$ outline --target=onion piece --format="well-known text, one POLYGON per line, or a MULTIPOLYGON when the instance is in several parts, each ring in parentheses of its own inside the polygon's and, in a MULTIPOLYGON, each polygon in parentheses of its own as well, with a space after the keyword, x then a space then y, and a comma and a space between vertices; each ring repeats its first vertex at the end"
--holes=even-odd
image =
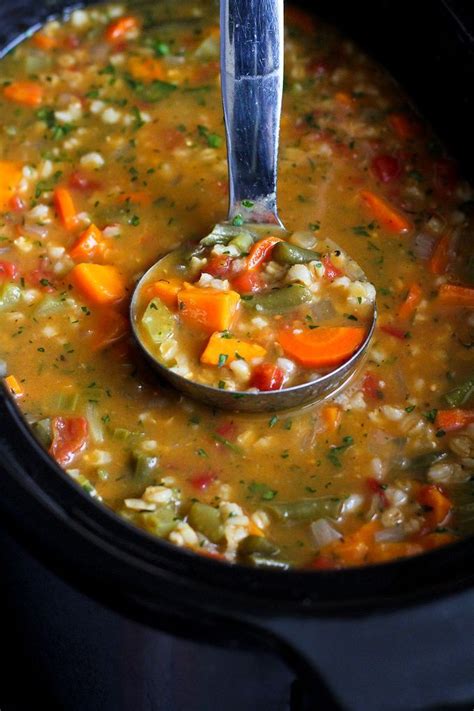
POLYGON ((90 433, 92 438, 95 443, 102 443, 104 440, 104 435, 103 426, 101 420, 97 411, 97 406, 93 403, 89 402, 86 406, 86 418, 88 422, 89 426, 90 433))
POLYGON ((431 257, 436 239, 436 237, 431 234, 423 232, 419 232, 415 237, 413 247, 413 251, 416 257, 423 261, 427 261, 431 257))
POLYGON ((382 530, 375 533, 374 538, 376 542, 400 542, 406 539, 406 534, 402 526, 393 526, 382 530))
POLYGON ((314 541, 318 549, 322 548, 327 545, 343 538, 342 534, 325 518, 321 518, 312 523, 310 527, 314 541))

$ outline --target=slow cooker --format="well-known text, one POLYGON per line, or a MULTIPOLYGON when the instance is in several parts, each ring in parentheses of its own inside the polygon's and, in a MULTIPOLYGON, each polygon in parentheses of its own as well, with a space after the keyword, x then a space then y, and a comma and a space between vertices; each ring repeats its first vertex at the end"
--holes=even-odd
MULTIPOLYGON (((124 521, 80 491, 37 444, 5 388, 0 395, 1 541, 4 662, 0 687, 1 710, 41 708, 75 711, 177 711, 223 709, 390 711, 472 709, 474 700, 474 540, 468 539, 424 555, 387 564, 339 571, 281 572, 234 567, 192 554, 155 539, 124 521)), ((474 118, 474 7, 469 0, 346 2, 320 0, 306 5, 317 14, 341 27, 393 73, 459 160, 467 177, 471 177, 474 152, 471 135, 474 118)), ((6 52, 20 35, 69 6, 61 1, 2 0, 0 11, 0 45, 6 52)))

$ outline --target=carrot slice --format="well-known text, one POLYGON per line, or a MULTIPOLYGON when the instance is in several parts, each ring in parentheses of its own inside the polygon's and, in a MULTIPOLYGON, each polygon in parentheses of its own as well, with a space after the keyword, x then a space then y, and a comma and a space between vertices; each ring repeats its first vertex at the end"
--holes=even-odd
POLYGON ((467 410, 456 408, 452 409, 446 410, 438 410, 436 415, 435 426, 440 430, 447 432, 449 432, 464 428, 469 424, 474 422, 474 410, 467 410))
POLYGON ((32 36, 32 43, 38 48, 42 50, 47 51, 54 49, 58 46, 58 40, 48 35, 43 32, 38 32, 32 36))
POLYGON ((110 304, 121 300, 125 295, 125 285, 124 280, 117 268, 111 265, 102 265, 91 263, 80 263, 73 268, 69 274, 69 278, 74 287, 78 289, 82 294, 86 298, 92 303, 97 304, 110 304))
POLYGON ((426 515, 426 522, 430 529, 434 529, 445 521, 452 508, 452 504, 449 498, 434 484, 430 484, 422 487, 417 497, 418 503, 429 509, 426 515))
POLYGON ((251 271, 257 269, 270 255, 273 248, 278 242, 283 241, 279 237, 270 235, 257 242, 253 245, 247 258, 246 266, 247 270, 251 271))
POLYGON ((201 288, 185 283, 183 288, 178 294, 178 306, 180 317, 192 325, 200 327, 208 332, 227 330, 230 326, 240 300, 240 295, 233 291, 226 291, 210 288, 201 288))
POLYGON ((406 320, 410 318, 421 300, 422 296, 422 289, 418 283, 413 283, 410 287, 407 295, 404 301, 400 307, 398 313, 398 317, 402 320, 406 320))
POLYGON ((4 382, 7 386, 13 395, 17 397, 23 396, 24 392, 22 387, 14 375, 10 375, 5 378, 4 382))
POLYGON ((398 234, 408 232, 412 227, 411 223, 405 216, 379 195, 368 190, 364 190, 360 192, 360 196, 363 201, 370 210, 373 215, 387 231, 398 234))
POLYGON ((9 161, 5 160, 0 162, 0 210, 8 210, 10 207, 10 201, 17 190, 22 177, 22 163, 15 161, 9 161))
POLYGON ((254 358, 266 356, 266 349, 258 344, 244 341, 224 333, 214 332, 210 338, 205 349, 200 357, 201 363, 216 366, 223 365, 227 366, 234 361, 240 358, 248 362, 254 358))
POLYGON ((100 229, 93 224, 91 224, 78 238, 69 251, 70 257, 76 261, 82 261, 91 260, 103 254, 105 247, 105 243, 103 235, 100 229))
POLYGON ((77 213, 70 191, 63 187, 57 187, 54 192, 54 201, 55 207, 65 229, 72 230, 77 226, 77 213))
POLYGON ((161 279, 148 285, 145 291, 147 299, 151 300, 152 298, 157 297, 167 306, 174 309, 177 305, 177 297, 178 293, 183 287, 183 282, 174 278, 169 279, 161 279))
POLYGON ((365 329, 356 327, 322 327, 315 329, 303 329, 298 332, 283 328, 278 334, 278 340, 286 354, 304 367, 313 368, 327 368, 339 365, 348 359, 363 343, 366 333, 365 329))
POLYGON ((134 35, 139 26, 137 18, 133 16, 124 16, 109 24, 106 30, 105 35, 106 40, 112 43, 121 42, 129 38, 129 36, 134 35))
POLYGON ((3 91, 5 98, 11 101, 32 107, 37 107, 42 103, 43 95, 43 89, 41 85, 37 83, 28 81, 16 81, 6 86, 3 91))
POLYGON ((436 244, 432 255, 428 263, 428 270, 432 273, 438 275, 444 274, 446 271, 449 263, 451 236, 452 233, 448 232, 440 237, 436 244))
POLYGON ((128 66, 130 72, 134 78, 147 81, 162 80, 166 78, 166 69, 163 60, 151 57, 140 57, 136 56, 129 59, 128 66))
POLYGON ((438 294, 439 301, 444 305, 462 307, 470 309, 474 309, 474 288, 470 287, 463 287, 458 285, 448 284, 443 284, 440 288, 438 294))

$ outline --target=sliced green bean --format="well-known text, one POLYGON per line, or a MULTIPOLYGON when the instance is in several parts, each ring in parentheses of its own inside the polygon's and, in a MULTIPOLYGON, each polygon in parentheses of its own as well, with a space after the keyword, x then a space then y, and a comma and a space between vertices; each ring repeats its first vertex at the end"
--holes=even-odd
POLYGON ((158 465, 159 461, 158 457, 154 456, 147 456, 140 453, 133 453, 134 465, 134 478, 140 481, 149 479, 151 474, 154 473, 158 465))
POLYGON ((224 537, 224 528, 222 524, 219 510, 209 505, 198 502, 194 502, 191 507, 188 516, 189 525, 201 533, 212 542, 217 543, 221 542, 224 537))
POLYGON ((310 521, 318 518, 325 517, 336 518, 340 515, 342 507, 342 500, 332 497, 321 497, 313 499, 303 499, 298 501, 267 504, 265 508, 277 519, 281 521, 310 521))
POLYGON ((455 388, 444 395, 444 399, 451 408, 460 407, 467 403, 474 395, 474 377, 472 377, 467 380, 455 388))
POLYGON ((156 344, 160 344, 173 335, 175 321, 172 313, 158 297, 154 297, 149 303, 142 317, 141 321, 151 340, 156 344))
POLYGON ((269 557, 279 554, 279 548, 266 538, 262 536, 249 535, 240 542, 238 548, 238 552, 240 556, 247 557, 254 554, 269 557))
POLYGON ((283 241, 276 244, 272 252, 272 259, 280 264, 285 265, 305 264, 320 259, 321 255, 320 253, 283 241))
POLYGON ((409 459, 405 459, 395 464, 393 468, 393 472, 401 471, 422 472, 428 469, 433 465, 444 460, 448 457, 448 453, 444 451, 430 451, 409 459))
POLYGON ((245 306, 256 310, 263 313, 278 313, 295 308, 303 303, 306 303, 312 300, 312 292, 302 285, 292 284, 289 286, 258 295, 246 297, 242 301, 245 306))

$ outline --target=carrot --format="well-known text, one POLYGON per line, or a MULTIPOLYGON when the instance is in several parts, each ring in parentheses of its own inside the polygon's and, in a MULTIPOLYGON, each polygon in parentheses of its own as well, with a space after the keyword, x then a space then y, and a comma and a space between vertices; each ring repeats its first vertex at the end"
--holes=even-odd
POLYGON ((444 305, 462 307, 470 309, 474 309, 474 288, 470 287, 464 287, 452 284, 443 284, 440 288, 438 294, 439 301, 444 305))
POLYGON ((43 32, 38 32, 32 36, 32 43, 38 48, 42 50, 47 51, 51 50, 57 47, 58 43, 57 39, 52 37, 48 35, 43 32))
POLYGON ((0 210, 8 210, 10 207, 10 200, 14 195, 18 187, 22 177, 22 163, 15 161, 10 161, 4 160, 0 162, 0 210))
POLYGON ((230 326, 240 300, 240 295, 233 291, 226 291, 210 288, 201 288, 185 283, 183 288, 178 294, 178 308, 181 317, 191 325, 198 326, 209 332, 227 330, 230 326))
POLYGON ((10 375, 5 378, 4 382, 13 395, 17 397, 23 396, 24 392, 22 387, 14 375, 10 375))
POLYGON ((278 334, 278 340, 286 354, 304 367, 311 368, 327 368, 339 365, 345 361, 357 350, 364 340, 366 333, 365 329, 357 327, 321 327, 314 329, 304 328, 298 332, 290 329, 281 329, 278 334))
POLYGON ((106 245, 104 239, 102 232, 92 223, 79 237, 75 242, 69 252, 71 258, 79 262, 93 259, 102 256, 106 245))
POLYGON ((404 140, 414 139, 419 133, 419 128, 418 124, 411 120, 404 114, 394 113, 389 116, 388 120, 391 127, 398 137, 404 140))
POLYGON ((108 42, 114 43, 121 42, 129 38, 130 36, 135 34, 139 26, 137 18, 133 16, 124 16, 109 24, 105 33, 105 37, 108 42))
POLYGON ((255 358, 266 356, 266 349, 258 344, 244 341, 224 333, 214 332, 211 336, 200 358, 201 363, 216 366, 227 366, 234 361, 238 359, 242 359, 248 362, 255 358))
POLYGON ((70 280, 74 287, 80 291, 84 297, 94 304, 100 305, 111 304, 120 300, 125 296, 125 284, 122 276, 115 266, 107 265, 102 265, 91 263, 81 263, 74 266, 69 275, 70 280))
POLYGON ((348 108, 353 107, 355 102, 354 99, 346 92, 345 92, 340 91, 335 93, 334 97, 337 102, 342 105, 348 108))
POLYGON ((370 521, 360 527, 357 531, 347 536, 341 541, 335 542, 323 547, 322 551, 330 553, 346 565, 358 565, 368 560, 371 550, 374 545, 374 536, 382 527, 381 523, 377 521, 370 521))
POLYGON ((101 314, 97 323, 95 331, 92 338, 91 346, 92 350, 97 352, 102 350, 125 337, 129 331, 129 321, 119 312, 113 309, 108 308, 101 314))
POLYGON ((3 91, 5 98, 11 101, 32 107, 37 107, 42 103, 43 95, 43 89, 41 85, 35 82, 27 81, 16 81, 6 86, 3 91))
POLYGON ((449 498, 434 484, 430 484, 422 487, 417 497, 418 503, 429 509, 426 515, 426 523, 430 529, 434 529, 443 524, 447 518, 452 508, 452 504, 449 498))
POLYGON ((128 68, 132 76, 136 79, 148 81, 163 80, 166 78, 166 69, 163 60, 151 57, 137 57, 131 57, 128 62, 128 68))
POLYGON ((435 425, 438 429, 445 432, 449 432, 464 428, 469 424, 474 422, 474 410, 466 410, 458 408, 446 410, 438 410, 436 416, 435 425))
POLYGON ((261 537, 265 536, 261 528, 254 523, 250 518, 249 520, 248 529, 249 535, 257 536, 261 537))
POLYGON ((177 305, 177 297, 178 293, 183 287, 183 283, 179 280, 175 278, 171 278, 169 279, 161 279, 148 285, 145 290, 146 296, 150 300, 155 297, 158 297, 168 308, 175 308, 177 305))
POLYGON ((379 195, 368 190, 364 190, 360 192, 360 196, 363 201, 369 208, 373 215, 385 229, 392 233, 401 234, 409 231, 412 226, 410 221, 401 213, 392 206, 392 205, 379 195))
POLYGON ((152 196, 148 193, 144 191, 138 191, 136 192, 128 193, 120 195, 118 199, 120 203, 130 202, 134 204, 146 206, 150 204, 152 200, 152 196))
POLYGON ((451 233, 449 231, 440 237, 436 244, 432 255, 428 263, 428 270, 432 273, 438 275, 444 274, 446 272, 449 262, 451 237, 451 233))
POLYGON ((410 287, 407 295, 404 301, 400 307, 398 313, 398 317, 402 320, 406 320, 410 318, 420 302, 422 297, 422 289, 418 283, 413 283, 410 287))
POLYGON ((338 427, 340 423, 342 415, 342 412, 340 407, 333 405, 328 405, 323 408, 321 414, 323 422, 325 426, 326 431, 330 432, 334 432, 338 427))
POLYGON ((270 235, 254 243, 247 258, 246 265, 247 270, 252 271, 258 268, 270 255, 273 248, 278 242, 282 241, 282 239, 278 237, 270 235))
POLYGON ((77 212, 71 194, 68 189, 61 187, 57 187, 54 192, 54 205, 63 225, 66 230, 73 230, 77 224, 77 212))

